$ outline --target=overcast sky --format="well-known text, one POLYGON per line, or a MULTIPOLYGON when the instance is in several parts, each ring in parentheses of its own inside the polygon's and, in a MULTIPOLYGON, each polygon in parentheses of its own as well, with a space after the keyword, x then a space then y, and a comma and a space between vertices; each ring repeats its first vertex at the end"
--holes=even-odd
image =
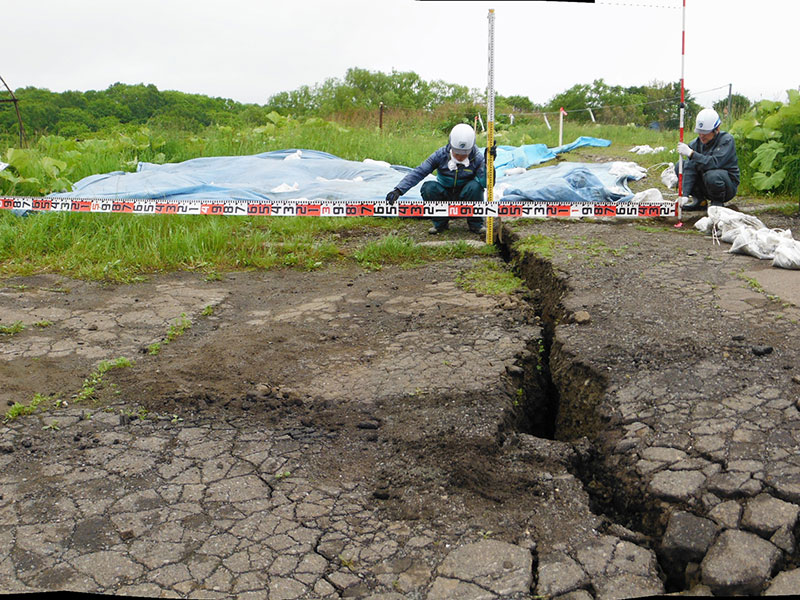
MULTIPOLYGON (((488 9, 495 9, 495 89, 501 95, 523 95, 540 104, 577 83, 589 83, 602 77, 607 84, 627 86, 680 80, 681 69, 682 0, 598 0, 592 4, 545 1, 511 2, 380 0, 94 0, 1 0, 0 75, 12 89, 35 85, 58 92, 66 90, 101 90, 116 82, 155 84, 158 88, 230 98, 241 102, 265 104, 272 94, 343 77, 350 66, 381 72, 414 71, 426 80, 440 80, 485 90, 488 78, 488 9)), ((702 106, 728 95, 728 84, 748 98, 785 100, 785 89, 800 87, 798 32, 800 2, 789 0, 686 0, 685 84, 702 106)))

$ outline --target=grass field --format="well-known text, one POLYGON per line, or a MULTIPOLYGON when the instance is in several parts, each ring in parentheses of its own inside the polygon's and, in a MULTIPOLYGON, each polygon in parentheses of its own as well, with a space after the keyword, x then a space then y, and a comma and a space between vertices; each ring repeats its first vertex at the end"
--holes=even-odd
MULTIPOLYGON (((366 268, 378 268, 383 264, 413 264, 418 261, 474 254, 479 251, 463 243, 433 249, 415 244, 403 231, 405 219, 170 216, 146 216, 48 213, 22 218, 0 210, 0 277, 52 272, 80 278, 121 282, 134 281, 150 273, 178 270, 197 270, 210 276, 227 270, 290 268, 311 270, 343 260, 355 261, 366 268), (375 230, 375 239, 355 249, 342 241, 341 231, 355 228, 375 230)), ((42 137, 28 150, 7 149, 2 155, 15 160, 15 173, 19 181, 2 180, 5 195, 40 195, 64 188, 84 176, 118 170, 133 170, 138 161, 176 162, 201 156, 247 155, 276 149, 303 148, 322 150, 350 160, 376 159, 415 167, 447 139, 434 128, 408 133, 387 133, 374 128, 349 128, 316 119, 302 124, 286 121, 246 130, 212 126, 204 135, 153 131, 146 128, 118 132, 115 136, 78 141, 52 136, 42 137)), ((608 139, 613 142, 608 148, 590 148, 592 158, 625 158, 647 167, 675 160, 676 132, 661 132, 639 127, 586 124, 581 126, 567 124, 562 138, 566 144, 583 135, 608 139), (667 148, 663 153, 646 155, 628 154, 631 147, 645 144, 667 148)), ((497 144, 517 146, 536 143, 557 146, 559 131, 537 124, 497 130, 497 144)), ((585 153, 563 154, 565 160, 582 160, 585 153)), ((477 145, 486 145, 486 133, 478 133, 477 145)))

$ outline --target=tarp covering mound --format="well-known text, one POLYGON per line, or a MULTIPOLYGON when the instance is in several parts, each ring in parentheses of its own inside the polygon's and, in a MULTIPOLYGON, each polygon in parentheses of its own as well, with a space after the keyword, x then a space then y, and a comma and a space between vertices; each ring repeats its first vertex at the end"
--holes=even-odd
POLYGON ((514 201, 592 202, 613 202, 625 199, 630 199, 633 195, 628 185, 629 180, 638 180, 646 174, 646 169, 629 162, 593 163, 579 163, 565 162, 555 166, 539 168, 505 178, 498 182, 501 198, 514 201))
MULTIPOLYGON (((362 162, 349 161, 321 151, 288 149, 247 156, 197 158, 178 163, 162 164, 140 163, 136 173, 116 172, 89 176, 75 183, 72 192, 51 195, 64 198, 163 199, 185 200, 199 198, 211 200, 282 201, 323 199, 357 201, 381 201, 411 168, 368 159, 362 162)), ((567 201, 619 200, 633 196, 626 182, 644 177, 645 171, 633 163, 611 163, 593 164, 571 163, 525 171, 526 167, 549 160, 558 152, 584 145, 609 145, 609 141, 592 138, 580 138, 571 144, 550 150, 540 144, 517 147, 500 146, 497 153, 497 197, 511 196, 515 199, 567 201), (514 167, 518 172, 502 176, 514 167)), ((403 196, 408 200, 420 200, 421 182, 403 196)))
POLYGON ((292 150, 275 151, 248 156, 210 157, 193 159, 178 163, 161 164, 139 163, 136 173, 115 172, 87 177, 75 183, 72 192, 55 195, 61 197, 92 197, 122 199, 144 198, 163 199, 181 199, 200 198, 212 200, 232 199, 253 201, 262 200, 283 201, 297 199, 357 199, 382 200, 410 168, 372 161, 359 162, 345 160, 328 153, 312 150, 292 150))
POLYGON ((516 147, 512 146, 498 145, 497 150, 497 156, 494 164, 498 177, 502 177, 506 172, 519 169, 523 169, 555 159, 558 154, 568 152, 577 148, 586 146, 601 147, 609 146, 612 141, 599 138, 581 136, 571 143, 549 149, 545 144, 533 144, 516 147))

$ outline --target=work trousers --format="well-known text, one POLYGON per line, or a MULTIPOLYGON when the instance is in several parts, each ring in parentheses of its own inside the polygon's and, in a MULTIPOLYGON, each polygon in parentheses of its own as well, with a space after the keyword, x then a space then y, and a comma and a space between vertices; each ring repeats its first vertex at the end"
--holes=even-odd
POLYGON ((690 195, 700 200, 706 200, 711 205, 721 205, 730 200, 736 195, 738 185, 733 182, 729 173, 723 169, 711 169, 701 173, 697 172, 689 162, 684 164, 683 185, 683 192, 684 196, 690 195))
MULTIPOLYGON (((429 202, 441 201, 448 202, 453 201, 482 202, 484 189, 482 185, 473 179, 469 181, 460 188, 446 188, 437 181, 429 181, 422 184, 421 191, 421 195, 424 201, 429 202)), ((484 224, 486 220, 482 217, 467 217, 467 222, 468 226, 471 231, 478 231, 484 224)), ((449 218, 433 218, 432 221, 435 228, 440 229, 448 226, 449 218)))

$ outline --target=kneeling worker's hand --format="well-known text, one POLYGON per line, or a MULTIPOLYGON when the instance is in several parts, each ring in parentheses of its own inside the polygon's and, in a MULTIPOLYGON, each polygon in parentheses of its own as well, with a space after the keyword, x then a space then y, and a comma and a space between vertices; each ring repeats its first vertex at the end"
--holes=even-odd
POLYGON ((694 152, 688 145, 679 141, 677 149, 678 153, 690 159, 694 152))
POLYGON ((393 205, 398 199, 401 195, 401 192, 396 188, 389 192, 386 197, 386 201, 389 205, 393 205))

